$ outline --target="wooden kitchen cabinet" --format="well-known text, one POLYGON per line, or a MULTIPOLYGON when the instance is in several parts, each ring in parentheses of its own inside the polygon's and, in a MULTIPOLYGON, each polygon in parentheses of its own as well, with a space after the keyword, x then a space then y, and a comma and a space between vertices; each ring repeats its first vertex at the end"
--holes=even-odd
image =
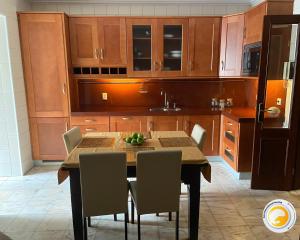
POLYGON ((31 141, 33 158, 35 160, 63 160, 66 156, 66 150, 64 144, 62 134, 68 130, 68 124, 69 118, 30 118, 31 141))
POLYGON ((222 18, 218 17, 194 17, 189 19, 189 38, 188 61, 188 76, 218 76, 220 48, 220 34, 221 22, 222 18))
POLYGON ((220 116, 218 115, 192 115, 188 116, 184 116, 184 122, 183 127, 185 132, 189 135, 191 135, 193 128, 195 124, 199 124, 200 126, 206 130, 207 136, 204 144, 203 151, 204 155, 209 156, 214 156, 219 155, 219 147, 220 125, 220 116))
POLYGON ((180 18, 142 18, 144 19, 136 18, 130 18, 126 20, 127 30, 127 42, 128 64, 128 76, 133 77, 161 77, 184 76, 187 72, 187 57, 188 35, 188 19, 180 18))
POLYGON ((147 130, 147 117, 145 116, 111 116, 110 119, 110 131, 115 132, 123 132, 121 131, 128 132, 146 132, 147 130))
POLYGON ((72 65, 89 66, 122 66, 126 65, 127 60, 126 53, 126 31, 125 18, 117 17, 70 17, 70 36, 72 60, 72 65))
POLYGON ((254 134, 254 121, 242 122, 238 122, 226 116, 222 115, 221 114, 220 147, 220 154, 225 161, 237 172, 250 172, 252 163, 253 140, 254 134))
POLYGON ((182 131, 183 129, 183 116, 149 116, 148 119, 148 131, 182 131))
POLYGON ((288 15, 293 14, 293 1, 286 0, 288 1, 267 1, 260 4, 251 9, 245 13, 245 20, 244 45, 252 43, 254 43, 262 41, 263 25, 263 20, 265 15, 288 15))
POLYGON ((82 133, 84 134, 90 132, 95 132, 99 131, 104 132, 109 132, 109 116, 88 116, 84 115, 86 116, 71 116, 70 119, 70 123, 71 127, 79 127, 82 133))
POLYGON ((20 30, 20 35, 24 75, 27 95, 28 112, 30 117, 68 117, 69 113, 68 78, 67 47, 66 38, 64 34, 66 23, 64 14, 54 13, 49 14, 27 13, 19 13, 18 15, 20 30))
POLYGON ((225 17, 223 17, 222 22, 221 38, 220 57, 219 76, 240 76, 241 74, 242 55, 243 47, 243 42, 244 20, 244 14, 239 14, 225 17))

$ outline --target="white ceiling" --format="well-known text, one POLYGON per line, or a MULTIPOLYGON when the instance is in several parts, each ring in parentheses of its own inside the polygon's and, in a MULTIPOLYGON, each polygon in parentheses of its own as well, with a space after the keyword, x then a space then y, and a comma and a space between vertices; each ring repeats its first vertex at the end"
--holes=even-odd
POLYGON ((153 3, 157 4, 162 3, 173 3, 188 4, 195 3, 206 4, 204 3, 211 4, 246 4, 255 5, 256 3, 262 1, 260 0, 31 0, 31 2, 48 3, 83 3, 81 4, 88 3, 96 3, 101 4, 114 3, 118 3, 122 4, 127 3, 148 3, 152 4, 153 3))

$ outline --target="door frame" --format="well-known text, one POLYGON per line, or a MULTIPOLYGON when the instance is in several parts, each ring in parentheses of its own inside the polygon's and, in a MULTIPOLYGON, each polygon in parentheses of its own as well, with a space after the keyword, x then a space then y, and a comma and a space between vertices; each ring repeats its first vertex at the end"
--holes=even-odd
MULTIPOLYGON (((275 133, 274 131, 278 131, 284 137, 288 138, 289 142, 287 151, 288 153, 285 165, 285 168, 288 175, 284 181, 282 186, 280 186, 280 190, 292 190, 295 186, 295 170, 296 166, 297 140, 299 128, 300 110, 300 104, 297 104, 296 99, 300 97, 300 54, 299 49, 300 19, 300 15, 283 15, 279 16, 275 15, 273 16, 265 16, 264 19, 262 47, 260 70, 257 99, 256 113, 253 151, 252 170, 251 188, 257 189, 259 184, 258 175, 259 175, 260 161, 259 157, 261 150, 260 142, 263 130, 267 134, 271 135, 275 133), (293 89, 293 94, 291 103, 292 109, 290 121, 290 128, 286 129, 263 129, 263 118, 260 119, 262 115, 259 107, 261 104, 265 107, 268 66, 269 48, 270 41, 271 27, 274 24, 297 24, 298 22, 298 30, 297 28, 298 39, 296 47, 296 59, 295 57, 296 64, 293 89)), ((274 189, 273 185, 268 187, 274 189)))

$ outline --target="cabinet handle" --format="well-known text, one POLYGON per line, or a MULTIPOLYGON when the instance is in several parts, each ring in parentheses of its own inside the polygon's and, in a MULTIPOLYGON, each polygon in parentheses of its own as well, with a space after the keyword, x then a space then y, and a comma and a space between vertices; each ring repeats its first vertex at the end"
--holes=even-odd
POLYGON ((68 130, 68 123, 66 121, 65 126, 65 132, 69 131, 68 130))
POLYGON ((193 71, 193 62, 195 61, 191 60, 189 63, 189 70, 192 71, 193 71))
POLYGON ((227 147, 226 146, 225 150, 231 153, 233 151, 227 147))
POLYGON ((189 135, 188 131, 189 125, 189 121, 187 120, 185 120, 185 124, 184 129, 189 135))
POLYGON ((100 58, 99 57, 98 49, 95 49, 94 52, 94 58, 96 59, 100 58))
POLYGON ((149 124, 149 131, 152 131, 153 129, 154 124, 152 120, 149 124))
POLYGON ((234 125, 230 122, 228 122, 226 123, 230 126, 234 125))
POLYGON ((155 72, 156 71, 158 70, 157 66, 158 68, 158 64, 155 60, 153 64, 154 68, 153 66, 155 72))
POLYGON ((103 60, 104 58, 104 51, 101 47, 100 52, 100 59, 103 60))
POLYGON ((129 120, 131 118, 129 117, 122 117, 122 120, 129 120))
POLYGON ((93 132, 98 130, 94 128, 93 128, 86 128, 85 131, 88 132, 93 132))
POLYGON ((228 131, 224 131, 230 134, 234 133, 233 132, 229 130, 226 130, 228 131))
POLYGON ((63 95, 66 95, 66 83, 63 83, 62 91, 63 95))
POLYGON ((225 69, 225 63, 222 59, 221 63, 222 67, 222 71, 226 70, 225 69))
POLYGON ((85 119, 84 121, 87 123, 95 122, 95 120, 91 119, 85 119))
POLYGON ((211 49, 212 53, 211 60, 211 72, 213 70, 213 66, 214 54, 214 45, 215 31, 215 24, 213 24, 212 40, 211 49))
POLYGON ((162 68, 163 64, 161 60, 159 63, 159 70, 162 71, 162 68))
POLYGON ((176 131, 180 130, 179 129, 179 122, 177 118, 176 123, 176 131))
POLYGON ((212 143, 211 141, 212 146, 211 148, 213 152, 214 150, 214 140, 215 126, 215 120, 213 120, 212 131, 212 143))

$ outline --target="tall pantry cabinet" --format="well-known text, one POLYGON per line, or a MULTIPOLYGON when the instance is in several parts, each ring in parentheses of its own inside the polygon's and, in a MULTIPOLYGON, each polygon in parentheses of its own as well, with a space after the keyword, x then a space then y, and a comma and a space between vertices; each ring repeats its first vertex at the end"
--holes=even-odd
POLYGON ((67 17, 62 13, 18 13, 23 66, 27 96, 27 101, 31 135, 33 158, 36 160, 62 160, 66 155, 62 138, 62 134, 68 129, 69 123, 69 97, 68 82, 69 74, 68 69, 67 52, 68 24, 67 17))

